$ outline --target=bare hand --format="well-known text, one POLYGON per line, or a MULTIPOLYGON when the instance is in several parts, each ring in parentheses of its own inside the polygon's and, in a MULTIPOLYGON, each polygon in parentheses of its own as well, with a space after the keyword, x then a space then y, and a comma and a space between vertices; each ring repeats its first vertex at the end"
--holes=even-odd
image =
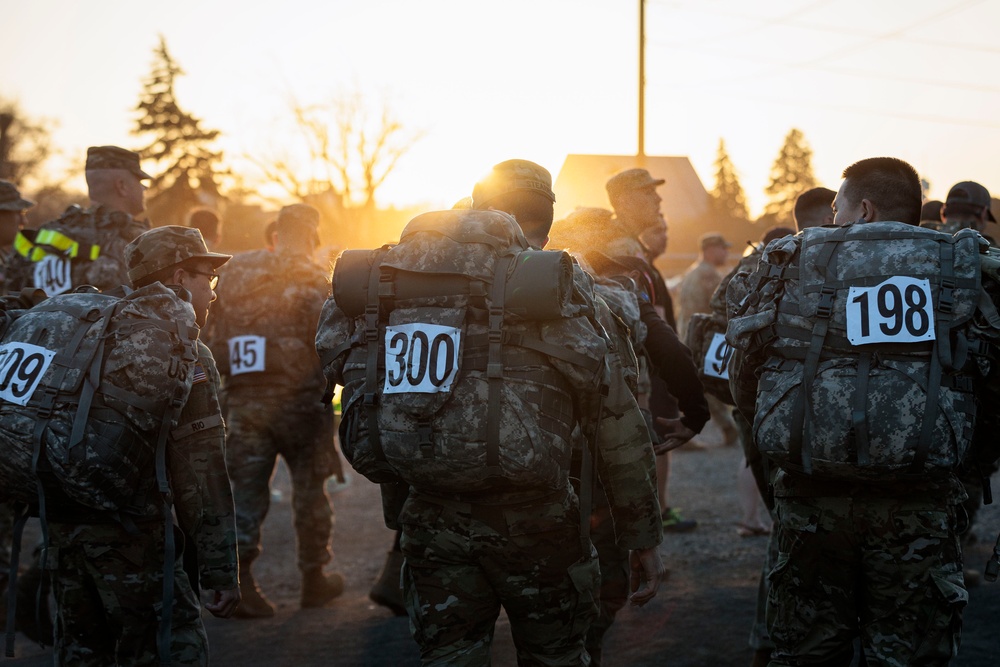
POLYGON ((205 604, 205 608, 216 617, 223 618, 229 618, 235 611, 241 599, 239 587, 226 590, 217 590, 213 591, 213 601, 205 604))
POLYGON ((654 453, 657 455, 663 454, 681 446, 693 438, 696 434, 693 430, 683 425, 680 419, 669 419, 661 417, 657 417, 656 422, 667 430, 663 435, 663 441, 654 446, 654 453))
POLYGON ((630 604, 641 607, 654 597, 661 582, 665 581, 667 577, 667 572, 661 559, 657 547, 645 549, 634 550, 629 553, 630 567, 630 588, 632 592, 629 598, 630 604))

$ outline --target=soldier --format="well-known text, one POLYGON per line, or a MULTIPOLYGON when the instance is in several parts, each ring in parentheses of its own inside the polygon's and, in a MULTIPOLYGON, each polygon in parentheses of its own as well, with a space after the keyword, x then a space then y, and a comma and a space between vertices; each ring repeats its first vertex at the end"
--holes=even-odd
POLYGON ((918 175, 909 164, 894 158, 871 158, 848 166, 834 203, 836 228, 807 228, 799 235, 776 240, 764 251, 759 269, 744 286, 731 282, 728 299, 731 317, 727 338, 736 348, 729 381, 739 409, 752 421, 758 404, 763 407, 755 423, 756 445, 779 466, 773 481, 781 553, 769 579, 768 628, 775 647, 769 665, 847 664, 858 628, 867 664, 946 665, 955 655, 966 601, 956 523, 956 507, 966 495, 953 472, 971 434, 951 433, 951 419, 973 419, 960 410, 972 410, 971 383, 977 376, 978 363, 954 367, 948 339, 971 333, 964 328, 980 301, 976 286, 981 239, 970 233, 959 239, 918 228, 921 190, 918 175), (884 316, 864 307, 867 298, 878 299, 884 316), (896 330, 891 322, 897 306, 904 326, 896 330), (754 294, 740 306, 749 284, 754 294), (919 388, 903 377, 921 377, 919 388), (906 296, 894 301, 893 289, 906 296))
MULTIPOLYGON (((834 219, 832 205, 837 192, 824 187, 817 187, 806 191, 797 197, 793 211, 793 216, 797 230, 801 231, 806 228, 833 224, 834 219)), ((762 250, 766 243, 759 249, 762 250)))
POLYGON ((941 209, 941 223, 940 230, 946 233, 953 234, 961 229, 972 228, 984 235, 993 243, 992 237, 988 236, 987 222, 997 223, 991 209, 991 199, 990 194, 986 188, 978 183, 970 181, 964 181, 956 184, 950 189, 943 207, 941 209))
POLYGON ((207 246, 211 249, 217 247, 221 239, 221 221, 217 213, 209 209, 196 209, 189 214, 187 226, 198 229, 202 234, 207 246))
POLYGON ((322 569, 331 559, 332 512, 324 481, 334 472, 332 404, 324 399, 326 384, 314 346, 318 317, 330 290, 329 272, 312 259, 318 245, 319 211, 304 203, 283 207, 276 221, 277 245, 274 251, 260 250, 238 255, 222 269, 208 341, 219 362, 227 397, 229 431, 227 457, 236 505, 240 563, 240 577, 243 600, 236 616, 246 618, 273 617, 274 607, 262 594, 250 570, 261 552, 260 533, 271 499, 269 486, 278 455, 283 457, 291 473, 299 568, 302 574, 301 607, 319 607, 343 593, 344 583, 340 573, 325 575, 322 569))
POLYGON ((50 296, 68 291, 80 285, 92 285, 102 290, 114 289, 128 282, 127 268, 123 256, 125 245, 150 228, 148 222, 134 219, 145 209, 144 198, 146 187, 141 181, 152 178, 141 170, 139 154, 114 146, 102 146, 88 148, 85 174, 92 207, 85 210, 75 205, 69 207, 59 219, 44 224, 37 230, 24 230, 15 244, 17 252, 10 265, 9 288, 16 291, 26 286, 42 288, 50 296))
MULTIPOLYGON (((442 466, 442 473, 410 487, 383 484, 387 524, 402 528, 404 598, 424 665, 488 664, 495 621, 501 607, 506 609, 521 663, 562 665, 587 664, 583 637, 596 612, 594 597, 598 574, 592 546, 581 530, 580 504, 563 467, 550 487, 524 481, 526 475, 506 476, 481 484, 470 482, 486 471, 478 467, 447 468, 444 454, 473 455, 476 449, 451 449, 452 432, 478 439, 492 422, 488 403, 478 400, 465 408, 459 403, 413 435, 425 441, 426 457, 398 469, 401 476, 415 478, 420 465, 442 466), (434 490, 445 484, 478 489, 460 494, 434 490)), ((564 427, 581 423, 590 412, 564 411, 565 399, 543 388, 520 359, 542 360, 554 383, 572 392, 577 404, 590 405, 601 381, 609 385, 599 423, 595 466, 608 493, 618 545, 631 550, 632 603, 641 606, 654 596, 664 572, 656 548, 661 538, 652 467, 652 454, 643 420, 623 378, 618 355, 628 350, 602 336, 603 327, 591 320, 595 302, 589 278, 579 269, 567 280, 575 314, 540 323, 503 324, 513 338, 495 351, 503 354, 503 364, 490 363, 490 376, 502 378, 502 390, 525 396, 524 412, 516 418, 504 409, 503 432, 516 428, 511 418, 539 423, 539 402, 554 401, 546 411, 534 474, 551 472, 571 436, 564 427), (544 354, 522 347, 535 334, 557 342, 544 354), (597 376, 576 370, 591 353, 601 356, 597 376), (582 351, 570 361, 560 350, 567 348, 582 351)), ((513 160, 499 164, 473 191, 474 211, 446 211, 416 218, 406 229, 452 248, 452 253, 423 252, 418 239, 411 255, 406 231, 392 262, 416 261, 428 272, 457 264, 466 276, 484 268, 470 253, 515 254, 544 246, 551 226, 554 197, 548 172, 532 162, 513 160)), ((348 318, 333 298, 325 305, 316 347, 331 362, 325 367, 330 381, 345 385, 345 435, 358 431, 354 352, 343 354, 360 320, 348 318)), ((457 383, 476 383, 481 372, 471 368, 458 374, 457 383)), ((382 430, 380 449, 395 448, 394 433, 382 430)), ((415 401, 435 395, 413 392, 420 377, 405 380, 415 401)), ((512 446, 513 435, 502 443, 487 435, 487 449, 512 446)), ((360 436, 343 441, 346 453, 364 445, 360 436)), ((468 401, 469 392, 456 390, 452 400, 468 401)), ((463 364, 479 366, 474 348, 463 364)), ((380 397, 388 409, 410 409, 380 397)), ((419 287, 419 273, 405 284, 419 287)), ((401 383, 416 369, 410 369, 396 379, 401 383)), ((394 355, 386 365, 403 363, 394 355)), ((491 328, 500 324, 491 316, 491 328)))
MULTIPOLYGON (((157 659, 158 610, 163 602, 164 535, 160 505, 150 499, 129 515, 130 521, 85 508, 49 508, 49 522, 54 570, 53 586, 58 608, 55 645, 58 665, 154 664, 157 659)), ((184 550, 196 550, 198 570, 191 575, 184 569, 181 556, 176 558, 173 573, 173 605, 170 653, 173 664, 208 665, 208 647, 196 589, 212 589, 211 601, 204 605, 215 617, 230 617, 239 603, 233 502, 225 462, 225 433, 218 396, 219 379, 211 352, 199 341, 193 388, 167 443, 167 463, 176 519, 187 538, 184 550)), ((215 270, 231 256, 209 252, 197 230, 168 225, 145 233, 124 248, 131 287, 138 288, 158 282, 174 287, 190 300, 198 326, 204 326, 214 294, 215 270)))

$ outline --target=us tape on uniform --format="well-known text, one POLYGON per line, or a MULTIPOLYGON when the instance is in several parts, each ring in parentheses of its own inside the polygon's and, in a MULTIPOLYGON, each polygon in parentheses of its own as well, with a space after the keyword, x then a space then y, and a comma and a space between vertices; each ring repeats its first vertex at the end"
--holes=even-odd
POLYGON ((462 330, 458 328, 424 323, 387 326, 385 333, 385 358, 386 374, 383 393, 436 393, 449 391, 459 371, 459 354, 462 330))
POLYGON ((726 342, 724 333, 715 333, 705 355, 703 370, 704 375, 725 380, 729 380, 729 362, 732 356, 732 347, 726 342))
POLYGON ((266 340, 263 336, 253 335, 234 336, 228 340, 230 373, 233 377, 245 373, 262 372, 266 369, 266 340))

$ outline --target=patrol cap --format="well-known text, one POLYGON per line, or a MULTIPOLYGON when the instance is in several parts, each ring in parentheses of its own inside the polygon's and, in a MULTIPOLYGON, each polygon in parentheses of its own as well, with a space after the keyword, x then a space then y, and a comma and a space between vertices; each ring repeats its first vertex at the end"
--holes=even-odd
POLYGON ((318 230, 320 219, 320 215, 318 209, 310 205, 299 203, 286 206, 281 209, 275 222, 277 231, 290 226, 301 226, 306 227, 314 231, 318 230))
POLYGON ((495 165, 490 173, 475 185, 472 194, 472 208, 481 210, 487 208, 490 201, 501 195, 516 191, 534 191, 555 202, 555 196, 552 190, 552 181, 550 173, 538 164, 523 159, 512 159, 495 165))
POLYGON ((215 253, 208 250, 200 230, 181 226, 164 226, 147 231, 129 243, 125 249, 125 257, 128 268, 129 281, 134 285, 138 283, 144 278, 161 270, 172 267, 190 259, 207 259, 215 269, 227 262, 232 256, 227 254, 215 253))
POLYGON ((731 247, 731 245, 721 234, 714 232, 709 232, 701 236, 699 240, 700 246, 702 250, 715 246, 721 246, 727 248, 731 247))
POLYGON ((14 184, 5 180, 0 180, 0 211, 22 211, 30 208, 34 206, 34 202, 23 198, 14 184))
POLYGON ((661 185, 665 183, 665 179, 654 179, 646 169, 636 168, 621 171, 609 179, 606 184, 606 190, 611 201, 616 201, 629 192, 642 189, 661 185))
POLYGON ((89 147, 87 153, 86 170, 115 169, 123 169, 130 172, 140 179, 153 179, 150 175, 142 171, 140 164, 140 156, 135 152, 115 146, 98 146, 89 147))
POLYGON ((954 206, 981 209, 985 209, 988 221, 997 222, 991 210, 991 198, 987 189, 979 183, 968 181, 955 184, 949 191, 944 206, 947 215, 947 209, 954 206))

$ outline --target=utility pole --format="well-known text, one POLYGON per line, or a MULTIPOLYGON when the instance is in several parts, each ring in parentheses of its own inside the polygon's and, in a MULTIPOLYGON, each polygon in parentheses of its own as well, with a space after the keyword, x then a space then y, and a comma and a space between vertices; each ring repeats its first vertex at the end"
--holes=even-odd
POLYGON ((638 87, 638 136, 637 161, 640 166, 644 164, 645 160, 644 133, 644 123, 645 119, 644 106, 645 68, 645 0, 639 0, 639 64, 638 87))

